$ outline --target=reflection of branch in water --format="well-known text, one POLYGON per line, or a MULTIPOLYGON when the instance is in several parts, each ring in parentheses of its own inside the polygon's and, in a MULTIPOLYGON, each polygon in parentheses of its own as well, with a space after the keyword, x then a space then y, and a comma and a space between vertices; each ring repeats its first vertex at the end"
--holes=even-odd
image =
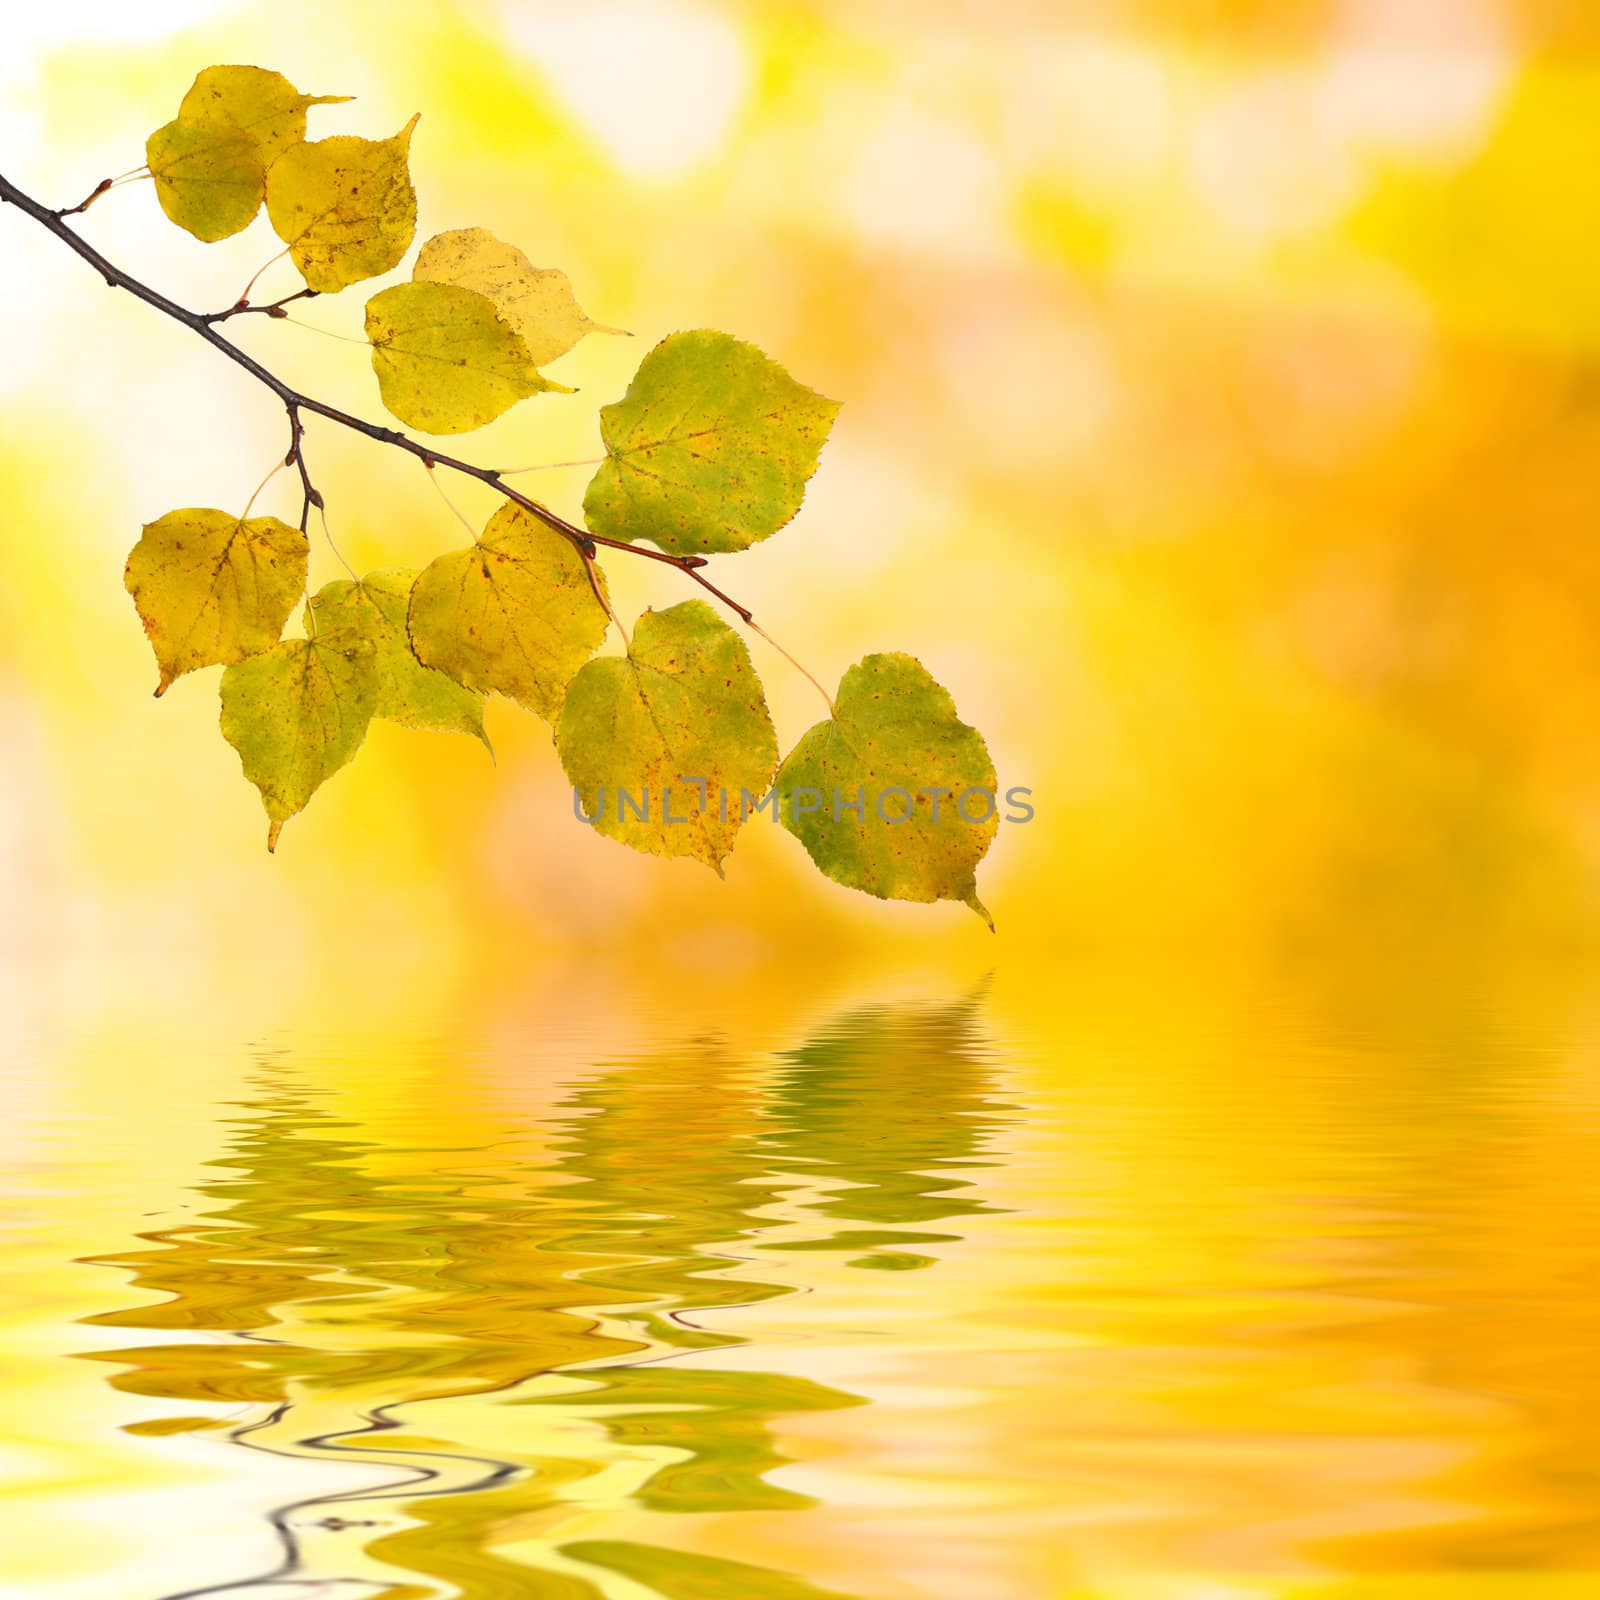
MULTIPOLYGON (((221 1206, 180 1227, 140 1235, 144 1248, 98 1258, 167 1300, 88 1319, 95 1324, 229 1336, 220 1342, 153 1345, 91 1353, 121 1366, 114 1387, 159 1398, 268 1408, 240 1425, 191 1415, 132 1425, 142 1433, 217 1428, 242 1447, 292 1459, 312 1456, 396 1471, 387 1482, 297 1499, 269 1515, 280 1558, 257 1577, 187 1590, 166 1600, 250 1591, 383 1594, 388 1600, 540 1594, 541 1600, 599 1600, 612 1572, 665 1596, 827 1600, 819 1590, 776 1572, 618 1540, 559 1544, 560 1525, 591 1510, 574 1486, 631 1462, 637 1478, 620 1503, 662 1513, 804 1508, 810 1500, 766 1481, 784 1457, 773 1428, 783 1414, 864 1403, 856 1396, 784 1374, 672 1366, 673 1357, 745 1341, 725 1325, 737 1308, 805 1289, 750 1272, 750 1249, 868 1249, 856 1265, 923 1264, 901 1246, 957 1236, 909 1232, 902 1226, 984 1209, 940 1169, 976 1165, 993 1114, 970 1005, 933 1010, 879 1009, 841 1018, 782 1061, 775 1088, 770 1063, 730 1061, 713 1041, 633 1061, 574 1092, 558 1112, 561 1157, 552 1169, 519 1160, 509 1139, 449 1154, 356 1140, 284 1066, 263 1067, 218 1178, 198 1190, 221 1206), (400 1434, 405 1407, 501 1395, 562 1452, 534 1454, 518 1441, 485 1449, 400 1434), (820 1217, 873 1223, 813 1241, 767 1240, 763 1209, 792 1191, 799 1170, 861 1186, 806 1202, 820 1217), (552 1565, 504 1558, 494 1545, 545 1547, 552 1565), (566 1392, 522 1394, 531 1379, 566 1369, 566 1392)), ((486 1410, 472 1415, 490 1438, 507 1430, 486 1410)))
MULTIPOLYGON (((242 1593, 256 1588, 292 1586, 328 1589, 352 1586, 394 1592, 391 1580, 350 1577, 329 1578, 306 1574, 296 1519, 311 1509, 329 1511, 342 1504, 367 1504, 395 1499, 408 1501, 420 1492, 435 1496, 479 1493, 521 1473, 514 1464, 452 1452, 440 1457, 456 1465, 473 1463, 489 1469, 484 1476, 468 1482, 445 1486, 446 1472, 416 1460, 407 1465, 411 1475, 387 1485, 327 1493, 290 1503, 266 1513, 281 1551, 279 1563, 259 1576, 170 1593, 162 1600, 198 1600, 199 1596, 242 1593)), ((297 1440, 294 1452, 255 1442, 250 1436, 283 1420, 293 1408, 285 1401, 256 1422, 229 1430, 228 1441, 286 1459, 297 1459, 299 1450, 337 1450, 339 1443, 402 1426, 399 1420, 385 1416, 381 1408, 368 1415, 362 1427, 297 1440)), ((327 1517, 315 1526, 340 1531, 383 1527, 382 1520, 327 1517)), ((385 1456, 428 1457, 430 1451, 384 1452, 385 1456)), ((358 1446, 362 1460, 371 1460, 377 1452, 358 1446)))
MULTIPOLYGON (((249 1103, 231 1154, 210 1164, 244 1174, 200 1187, 201 1193, 230 1203, 184 1227, 140 1235, 153 1248, 98 1258, 102 1263, 132 1266, 137 1286, 170 1294, 169 1301, 85 1319, 94 1324, 230 1333, 235 1343, 156 1346, 88 1353, 129 1368, 111 1379, 113 1386, 133 1393, 195 1401, 232 1400, 271 1406, 264 1416, 229 1429, 226 1437, 246 1448, 292 1460, 313 1451, 401 1469, 388 1483, 310 1497, 278 1508, 267 1517, 281 1553, 276 1565, 252 1578, 184 1591, 189 1596, 289 1585, 301 1592, 329 1582, 390 1591, 391 1580, 347 1576, 333 1580, 307 1575, 301 1544, 305 1528, 356 1529, 356 1519, 301 1523, 306 1512, 381 1501, 480 1492, 523 1472, 521 1465, 455 1451, 376 1446, 359 1442, 401 1427, 391 1408, 412 1399, 520 1382, 524 1367, 486 1377, 473 1369, 493 1361, 485 1346, 460 1345, 454 1374, 431 1338, 409 1351, 381 1338, 366 1348, 340 1351, 259 1332, 308 1307, 355 1300, 375 1333, 406 1331, 415 1314, 374 1314, 373 1301, 387 1307, 396 1274, 383 1269, 384 1256, 416 1255, 415 1225, 439 1217, 466 1191, 460 1172, 420 1179, 421 1205, 409 1197, 399 1228, 392 1223, 401 1184, 377 1181, 353 1164, 376 1147, 330 1136, 345 1125, 313 1107, 314 1091, 300 1088, 285 1072, 263 1069, 258 1078, 263 1095, 249 1103), (359 1422, 274 1443, 269 1436, 316 1403, 315 1391, 404 1390, 413 1376, 426 1379, 420 1391, 369 1406, 349 1405, 359 1422)), ((218 1426, 200 1418, 134 1425, 142 1432, 173 1431, 181 1425, 218 1426)), ((587 1325, 573 1318, 574 1340, 587 1325)))

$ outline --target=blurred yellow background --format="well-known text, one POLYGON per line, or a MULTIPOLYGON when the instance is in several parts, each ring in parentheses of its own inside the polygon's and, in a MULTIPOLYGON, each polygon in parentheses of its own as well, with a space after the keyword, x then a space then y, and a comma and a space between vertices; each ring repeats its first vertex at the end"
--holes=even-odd
MULTIPOLYGON (((1518 939, 1584 936, 1595 925, 1600 661, 1592 502, 1600 482, 1596 390, 1600 25, 1562 0, 1094 0, 1004 4, 522 0, 466 5, 159 0, 137 6, 28 5, 8 20, 0 109, 6 175, 56 204, 133 165, 201 66, 237 60, 279 68, 304 90, 358 97, 314 112, 312 133, 390 134, 415 110, 419 235, 480 223, 569 274, 587 311, 640 337, 588 339, 554 371, 581 394, 541 397, 460 443, 472 460, 512 466, 594 455, 596 406, 618 396, 648 345, 675 328, 715 325, 751 339, 844 408, 799 522, 760 548, 720 561, 728 585, 826 682, 873 648, 917 653, 987 736, 1003 783, 1035 790, 1036 822, 1004 828, 979 880, 1001 928, 996 942, 961 908, 884 906, 822 881, 787 834, 752 824, 723 883, 692 863, 645 860, 575 825, 545 727, 501 700, 490 709, 497 769, 467 740, 380 727, 267 858, 260 807, 216 729, 215 671, 152 701, 153 666, 120 577, 140 524, 177 505, 239 506, 284 445, 276 403, 184 332, 101 284, 25 217, 0 213, 0 459, 7 527, 0 557, 0 903, 13 949, 175 956, 187 986, 216 958, 271 953, 268 986, 312 987, 369 959, 386 973, 506 968, 620 948, 661 968, 738 974, 767 958, 1048 962, 1061 947, 1170 937, 1249 947, 1405 938, 1424 927, 1518 939)), ((321 424, 309 441, 337 539, 357 567, 424 563, 462 538, 415 463, 321 424)), ((97 245, 189 305, 223 306, 277 246, 265 223, 212 248, 173 230, 138 184, 79 219, 97 245)), ((290 325, 247 318, 232 331, 300 387, 371 416, 381 408, 363 351, 290 325)), ((786 750, 819 713, 814 691, 759 639, 753 643, 786 750)), ((684 597, 676 575, 619 558, 608 569, 626 612, 684 597)), ((296 309, 305 323, 359 335, 362 289, 296 309)), ((576 515, 586 471, 522 480, 576 515)), ((494 496, 452 486, 476 523, 494 496)), ((266 508, 293 514, 293 484, 280 477, 266 508)), ((315 543, 313 586, 339 570, 315 543)), ((286 262, 261 287, 296 286, 286 262)))
MULTIPOLYGON (((0 53, 0 171, 54 205, 131 166, 202 66, 253 62, 354 102, 313 111, 312 133, 392 134, 414 111, 419 234, 481 224, 569 274, 586 311, 639 337, 587 339, 552 371, 581 394, 539 397, 459 445, 499 467, 593 456, 596 413, 666 332, 709 325, 747 337, 844 407, 798 522, 716 573, 825 682, 871 649, 918 654, 987 737, 1003 784, 1032 787, 1038 819, 1003 829, 979 879, 999 934, 959 907, 885 906, 821 880, 787 833, 752 823, 727 874, 639 857, 577 825, 544 725, 502 700, 489 708, 497 766, 468 740, 381 726, 267 856, 261 807, 216 728, 216 671, 186 677, 163 699, 121 572, 141 524, 178 505, 240 506, 285 445, 276 403, 197 340, 98 280, 29 220, 0 207, 0 1055, 24 1063, 4 1124, 24 1173, 10 1402, 27 1572, 87 1572, 86 1505, 112 1558, 187 1582, 235 1569, 243 1481, 192 1441, 111 1432, 159 1414, 125 1383, 107 1412, 106 1353, 160 1322, 106 1266, 218 1186, 262 1187, 261 1252, 322 1246, 323 1195, 237 1157, 237 1107, 271 1090, 293 1154, 300 1080, 404 1179, 397 1259, 428 1262, 488 1228, 429 1155, 539 1135, 588 1177, 569 1080, 594 1071, 620 1130, 605 1203, 627 1224, 643 1187, 661 1225, 711 1212, 685 1259, 747 1227, 748 1154, 799 1122, 782 1062, 864 1008, 965 995, 988 966, 1000 1109, 1017 1102, 969 1249, 907 1290, 874 1289, 810 1247, 781 1266, 807 1292, 743 1323, 757 1353, 887 1397, 784 1428, 840 1467, 825 1526, 718 1523, 706 1547, 828 1577, 892 1524, 886 1573, 966 1549, 972 1595, 1204 1600, 1592 1594, 1595 991, 1583 948, 1600 928, 1600 564, 1591 552, 1600 479, 1600 21, 1578 0, 873 0, 719 5, 713 0, 41 4, 13 7, 0 53), (1036 1530, 1071 1501, 1070 1567, 1036 1530)), ((899 1178, 939 1163, 926 1152, 989 1096, 988 1049, 895 1054, 867 1027, 853 1086, 800 1155, 860 1186, 855 1137, 899 1178)), ((314 422, 308 445, 340 545, 357 567, 424 563, 465 537, 413 462, 314 422)), ((135 184, 80 219, 87 238, 189 306, 222 307, 279 245, 264 223, 214 248, 189 240, 135 184)), ((301 389, 380 416, 366 353, 296 326, 244 318, 231 331, 301 389)), ((818 716, 816 693, 758 638, 751 643, 786 750, 818 716)), ((677 575, 619 557, 606 566, 624 614, 685 597, 677 575)), ((230 1345, 204 1260, 187 1286, 204 1354, 230 1345)), ((370 286, 296 309, 305 324, 356 336, 370 286)), ((331 1339, 316 1284, 282 1297, 305 1350, 331 1339)), ((513 1288, 559 1286, 564 1261, 511 1254, 513 1288)), ((576 516, 586 471, 521 480, 576 516)), ((458 1307, 523 1320, 466 1273, 458 1307)), ((450 486, 475 523, 495 497, 450 486)), ((314 540, 312 584, 340 570, 314 540)), ((384 1350, 383 1301, 360 1334, 384 1350)), ((265 509, 298 509, 283 477, 265 509)))

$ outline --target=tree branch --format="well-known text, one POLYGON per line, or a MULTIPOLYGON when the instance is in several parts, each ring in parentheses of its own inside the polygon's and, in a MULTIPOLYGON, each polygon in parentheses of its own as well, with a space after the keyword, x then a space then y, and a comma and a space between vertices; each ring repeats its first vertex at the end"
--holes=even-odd
POLYGON ((303 458, 303 412, 320 416, 378 442, 406 452, 433 466, 443 466, 491 486, 547 526, 572 541, 581 555, 591 555, 597 544, 679 569, 750 625, 753 613, 700 574, 706 558, 694 555, 681 556, 587 532, 505 483, 499 470, 480 467, 444 454, 396 430, 369 422, 296 390, 217 332, 214 324, 247 309, 273 309, 236 306, 225 313, 209 315, 190 311, 113 264, 65 223, 63 214, 47 208, 0 175, 0 202, 13 204, 58 238, 99 273, 109 287, 123 289, 190 330, 265 386, 284 406, 290 422, 291 446, 285 462, 298 467, 304 496, 301 524, 304 529, 312 506, 322 506, 322 497, 309 480, 303 458))

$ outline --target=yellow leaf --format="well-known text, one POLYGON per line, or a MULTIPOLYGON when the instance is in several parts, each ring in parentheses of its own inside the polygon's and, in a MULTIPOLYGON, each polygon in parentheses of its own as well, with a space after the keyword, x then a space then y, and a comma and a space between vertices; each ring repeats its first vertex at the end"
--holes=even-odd
POLYGON ((265 171, 257 142, 246 132, 224 120, 180 116, 148 137, 146 156, 161 207, 170 220, 204 242, 215 242, 239 232, 251 222, 260 206, 264 194, 265 171))
POLYGON ((482 228, 466 228, 436 235, 421 247, 413 272, 414 280, 457 285, 489 297, 501 315, 522 338, 534 363, 541 366, 568 352, 589 332, 625 334, 622 330, 595 323, 579 307, 566 274, 558 269, 535 269, 523 252, 482 228))
POLYGON ((408 169, 409 146, 416 116, 396 136, 379 142, 344 135, 289 146, 268 171, 266 196, 269 219, 310 288, 325 294, 391 269, 402 259, 414 236, 416 207, 408 169))
POLYGON ((719 873, 743 820, 742 793, 762 798, 776 766, 777 745, 762 689, 743 641, 703 601, 691 600, 639 618, 627 656, 598 658, 585 665, 570 684, 557 729, 557 744, 563 766, 596 830, 641 852, 700 859, 719 873))
POLYGON ((997 833, 996 775, 981 733, 959 720, 952 697, 915 658, 900 652, 868 655, 844 674, 832 718, 814 725, 785 760, 776 781, 781 821, 798 837, 820 870, 834 881, 878 897, 920 902, 952 899, 968 905, 993 929, 993 921, 977 894, 975 870, 997 833))
POLYGON ((422 572, 412 591, 409 624, 412 647, 422 664, 438 669, 473 691, 501 693, 551 721, 558 713, 569 682, 602 642, 610 618, 592 588, 583 560, 567 538, 546 527, 516 503, 508 503, 491 518, 478 544, 439 557, 422 572))
POLYGON ((563 387, 546 380, 536 369, 520 336, 499 316, 490 300, 470 289, 430 282, 410 282, 393 286, 371 297, 366 306, 365 328, 384 405, 392 414, 411 426, 436 434, 458 434, 486 424, 528 395, 563 387))
POLYGON ((317 788, 355 755, 363 741, 376 704, 376 682, 369 646, 326 642, 316 639, 291 639, 228 667, 221 684, 221 730, 239 755, 246 778, 258 788, 269 818, 268 849, 274 849, 284 821, 304 808, 317 788))
POLYGON ((189 121, 209 119, 228 123, 250 135, 256 141, 264 168, 270 165, 285 148, 306 138, 306 109, 314 105, 347 102, 350 96, 312 96, 300 94, 287 79, 277 72, 250 66, 212 66, 200 71, 180 105, 179 119, 189 121))
POLYGON ((204 666, 234 662, 273 646, 304 587, 308 555, 306 535, 271 516, 245 520, 217 509, 193 508, 170 512, 145 527, 126 564, 125 579, 155 653, 160 671, 159 697, 179 675, 204 666))
POLYGON ((608 454, 588 486, 583 507, 588 526, 598 534, 631 541, 645 538, 674 554, 741 550, 779 530, 796 514, 839 406, 800 383, 751 344, 709 329, 668 336, 645 357, 622 400, 601 408, 601 433, 608 454))

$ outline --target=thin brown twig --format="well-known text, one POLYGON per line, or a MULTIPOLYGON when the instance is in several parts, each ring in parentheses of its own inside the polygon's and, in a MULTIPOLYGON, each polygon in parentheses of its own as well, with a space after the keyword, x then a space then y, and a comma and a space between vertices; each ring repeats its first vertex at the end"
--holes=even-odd
POLYGON ((298 467, 303 491, 302 530, 308 526, 310 508, 324 504, 307 473, 302 450, 304 427, 301 412, 317 415, 379 442, 486 483, 583 550, 586 544, 602 546, 670 566, 684 573, 748 624, 753 622, 752 612, 701 574, 707 558, 696 555, 678 555, 583 530, 503 481, 501 473, 444 454, 391 428, 371 423, 295 389, 219 333, 208 316, 187 309, 112 263, 64 222, 62 215, 41 204, 0 174, 0 202, 13 204, 52 233, 99 273, 109 287, 123 289, 194 332, 273 393, 284 406, 290 422, 291 444, 285 462, 298 467))
POLYGON ((87 196, 75 206, 58 210, 53 213, 57 220, 85 212, 102 196, 112 188, 115 180, 110 178, 101 180, 87 196))
POLYGON ((285 458, 285 466, 293 465, 297 468, 302 488, 302 507, 299 524, 300 531, 305 534, 308 530, 310 512, 313 506, 321 510, 324 505, 323 497, 311 482, 303 451, 304 426, 300 416, 299 405, 293 401, 285 401, 291 433, 290 448, 285 458))
POLYGON ((54 214, 58 219, 86 212, 98 199, 115 188, 131 180, 151 176, 147 167, 141 166, 110 178, 102 179, 84 199, 73 207, 57 210, 54 214))
POLYGON ((588 542, 578 546, 579 554, 584 562, 593 591, 620 635, 626 652, 631 655, 631 638, 619 615, 611 603, 594 557, 594 546, 588 542))
POLYGON ((253 305, 244 299, 224 310, 202 315, 201 320, 211 326, 240 315, 259 314, 274 318, 288 319, 288 313, 284 308, 293 302, 318 297, 319 291, 306 287, 270 304, 253 305))

